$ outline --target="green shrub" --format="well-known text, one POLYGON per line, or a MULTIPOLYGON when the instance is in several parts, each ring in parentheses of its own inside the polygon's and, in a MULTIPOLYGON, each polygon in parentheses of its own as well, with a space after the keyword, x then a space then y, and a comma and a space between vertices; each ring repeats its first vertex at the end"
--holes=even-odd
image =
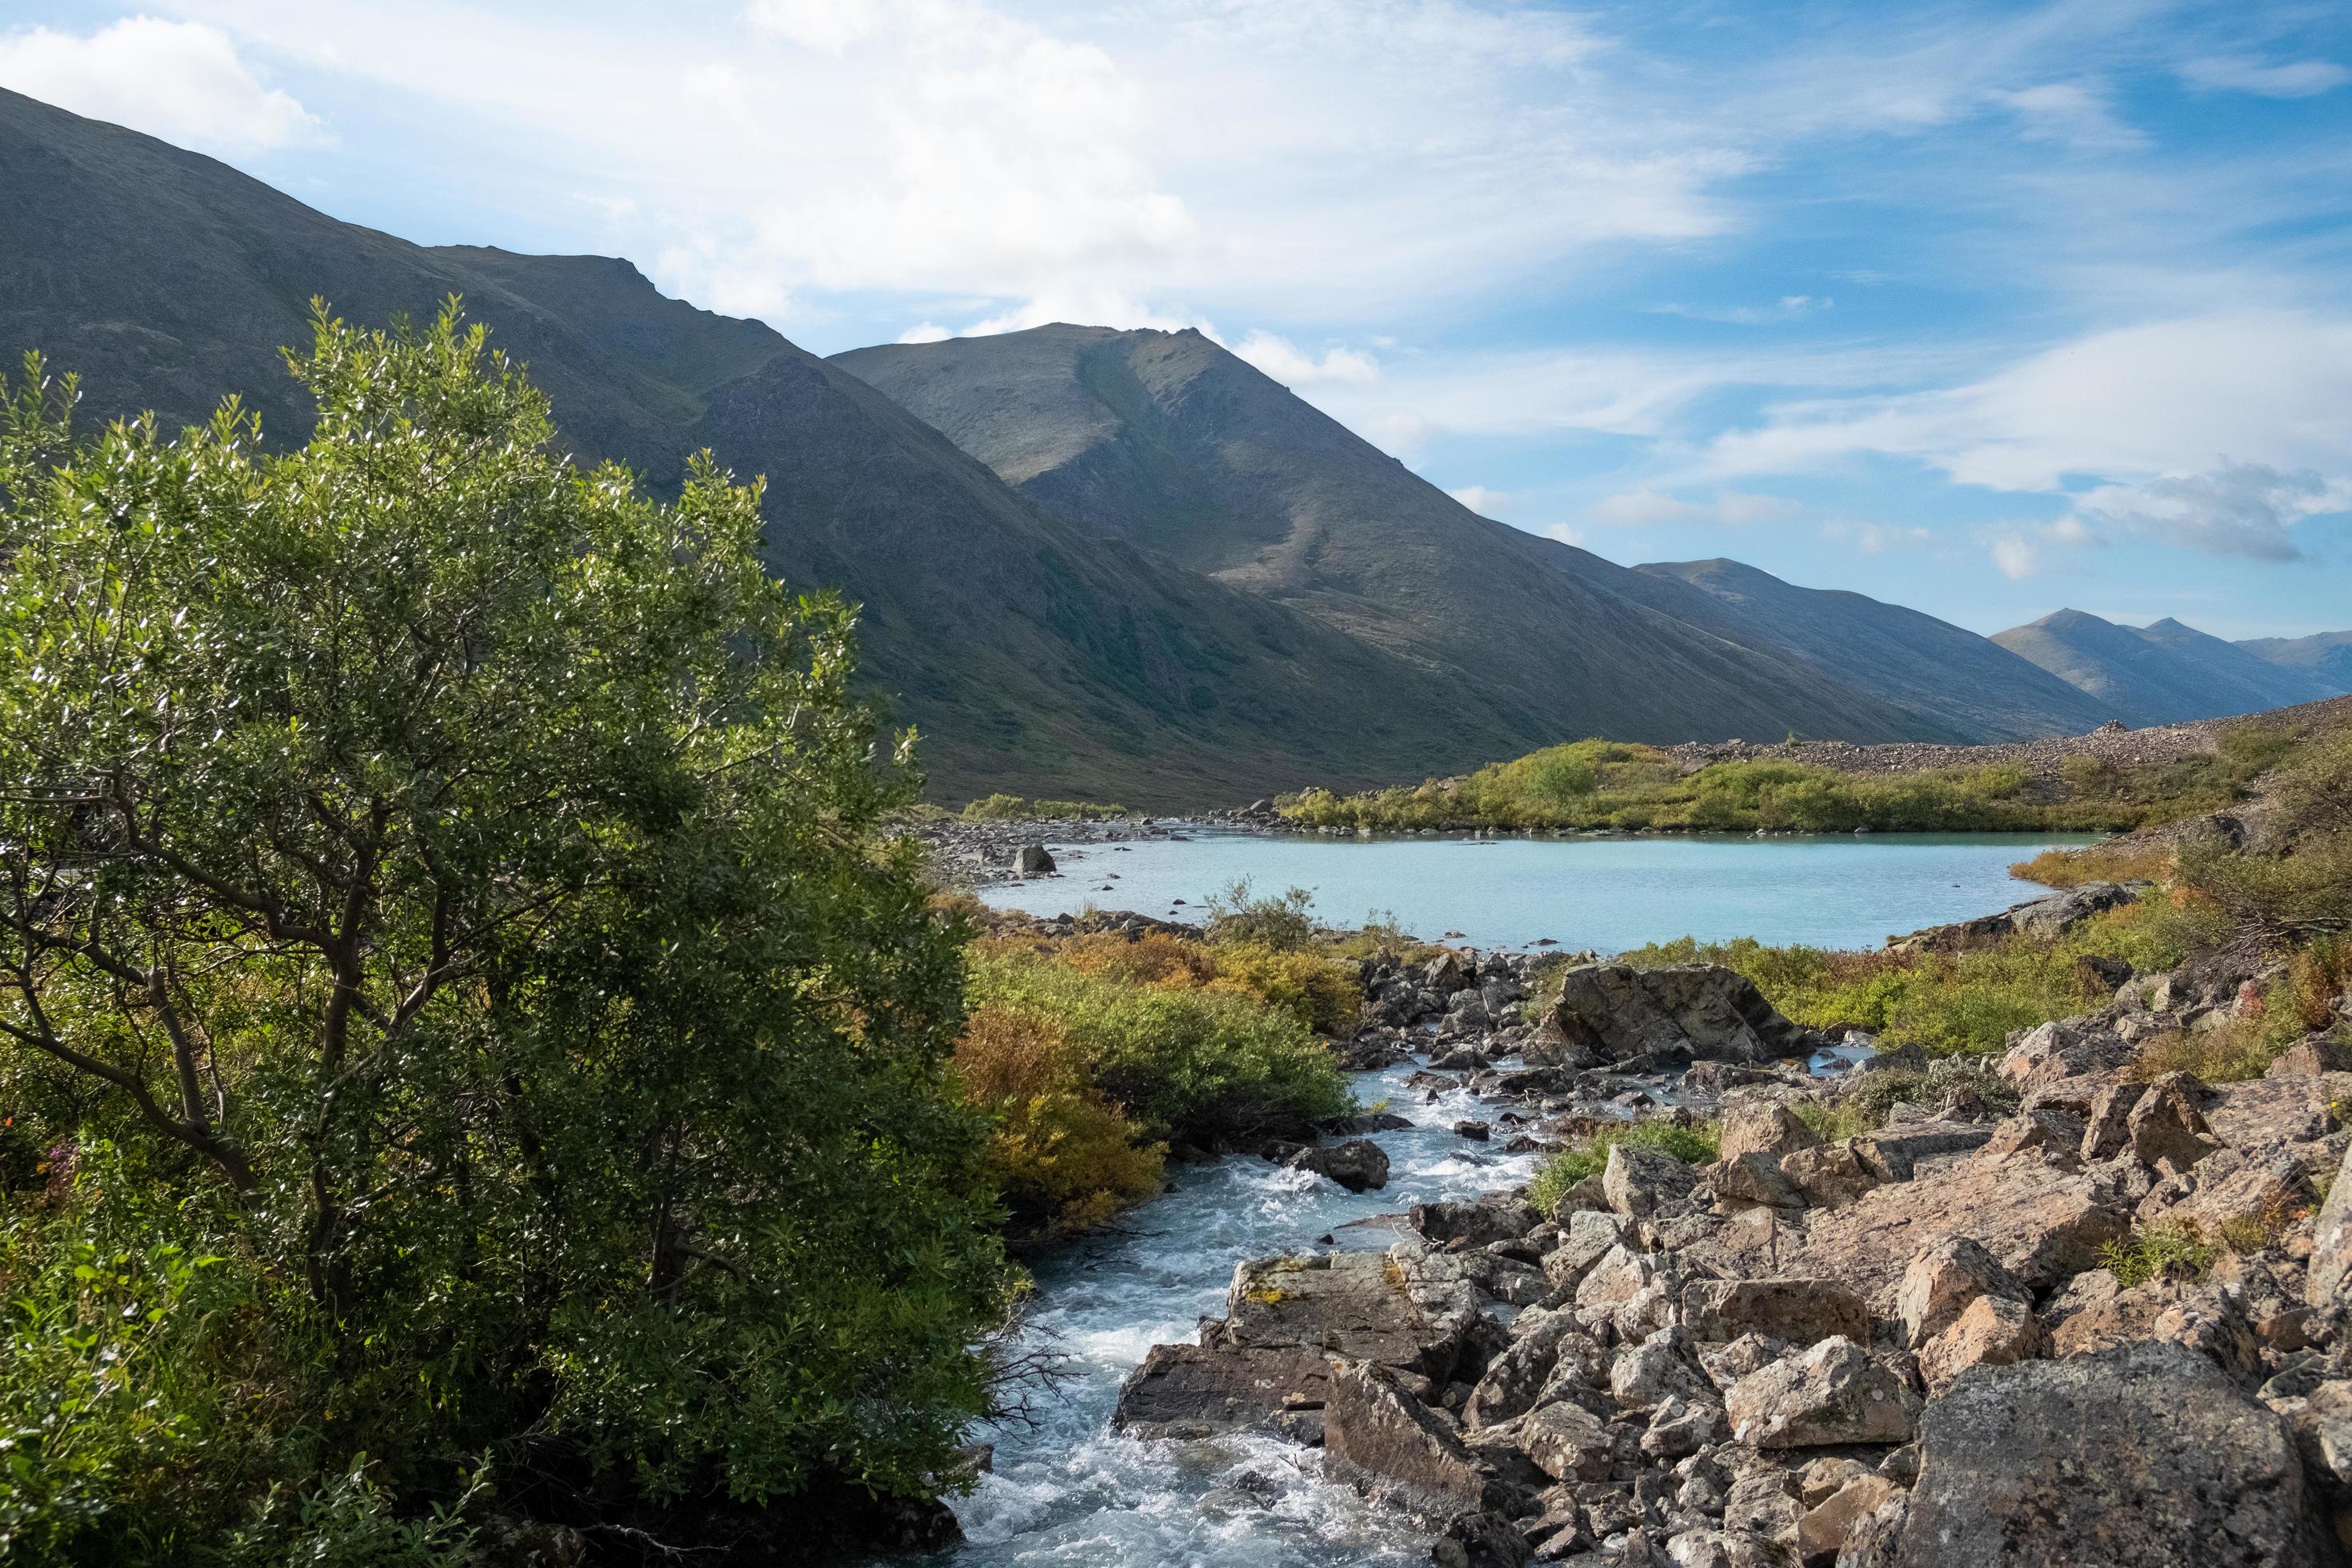
POLYGON ((765 566, 758 493, 698 458, 665 502, 616 467, 582 472, 557 452, 547 403, 451 305, 429 327, 367 334, 320 316, 312 353, 290 363, 320 410, 307 443, 274 451, 234 405, 175 439, 135 420, 75 449, 33 371, 0 425, 0 1068, 16 1118, 4 1144, 70 1150, 76 1181, 9 1193, 16 1351, 0 1374, 0 1425, 14 1435, 8 1530, 49 1560, 191 1563, 271 1496, 298 1540, 367 1542, 383 1492, 386 1552, 449 1547, 431 1511, 464 1497, 475 1456, 522 1454, 615 1509, 661 1511, 689 1492, 761 1504, 823 1487, 927 1492, 992 1397, 983 1341, 1014 1291, 982 1162, 988 1126, 957 1095, 948 1060, 962 1020, 961 936, 930 911, 912 849, 886 832, 917 789, 853 697, 852 614, 838 599, 790 593, 765 566), (91 1238, 80 1253, 20 1229, 54 1222, 91 1238))
POLYGON ((1139 1122, 1149 1135, 1195 1142, 1293 1127, 1347 1113, 1351 1100, 1332 1057, 1296 1014, 1234 991, 1134 984, 1085 973, 1043 954, 1009 952, 980 957, 972 967, 971 994, 974 1004, 1041 1017, 1061 1032, 1084 1063, 1087 1084, 1139 1122))
POLYGON ((961 814, 967 820, 976 821, 1075 820, 1081 821, 1110 820, 1134 815, 1121 805, 1069 800, 1033 799, 998 792, 967 804, 961 814))
POLYGON ((1205 935, 1213 943, 1247 944, 1276 951, 1293 951, 1305 947, 1315 936, 1315 926, 1309 913, 1314 897, 1309 890, 1294 886, 1279 895, 1257 896, 1246 878, 1232 884, 1206 900, 1205 935))
POLYGON ((2215 1249, 2204 1242, 2191 1225, 2161 1221, 2147 1225, 2136 1225, 2126 1238, 2107 1243, 2101 1250, 2101 1262, 2125 1289, 2159 1279, 2199 1279, 2210 1272, 2216 1258, 2215 1249))
POLYGON ((967 1096, 991 1116, 992 1133, 984 1158, 988 1174, 1003 1195, 1017 1233, 1034 1237, 1085 1229, 1160 1193, 1164 1146, 1149 1142, 1122 1110, 1089 1086, 1090 1068, 1061 1027, 1048 1018, 992 1005, 977 1008, 968 1020, 954 1059, 967 1096))

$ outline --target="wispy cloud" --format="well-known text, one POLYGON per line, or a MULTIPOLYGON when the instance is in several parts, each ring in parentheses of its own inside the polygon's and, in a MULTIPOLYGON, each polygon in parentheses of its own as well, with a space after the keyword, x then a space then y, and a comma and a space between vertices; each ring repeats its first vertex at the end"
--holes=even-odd
POLYGON ((2237 91, 2280 99, 2300 98, 2329 92, 2352 80, 2352 71, 2330 60, 2308 59, 2273 64, 2243 56, 2209 56, 2188 61, 2179 68, 2180 77, 2192 86, 2210 90, 2237 91))
POLYGON ((1804 295, 1789 295, 1768 306, 1740 307, 1708 307, 1673 303, 1652 307, 1654 312, 1698 320, 1744 325, 1760 325, 1801 320, 1834 308, 1832 298, 1804 295))
POLYGON ((1370 382, 1380 374, 1380 362, 1369 353, 1341 346, 1328 348, 1319 357, 1298 347, 1288 339, 1265 331, 1253 331, 1234 346, 1233 352, 1274 379, 1294 388, 1326 382, 1370 382))

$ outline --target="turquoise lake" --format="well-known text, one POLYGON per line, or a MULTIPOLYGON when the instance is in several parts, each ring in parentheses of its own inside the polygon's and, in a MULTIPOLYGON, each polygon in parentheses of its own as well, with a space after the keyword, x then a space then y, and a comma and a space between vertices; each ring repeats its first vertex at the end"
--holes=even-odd
POLYGON ((2095 837, 2055 835, 1678 836, 1475 839, 1467 837, 1331 838, 1188 828, 1185 839, 1066 847, 1045 836, 1062 874, 982 890, 990 904, 1047 915, 1095 907, 1182 920, 1235 879, 1249 879, 1260 895, 1298 885, 1314 893, 1316 916, 1330 924, 1357 925, 1374 910, 1391 914, 1407 931, 1432 940, 1452 931, 1476 947, 1526 946, 1549 937, 1565 948, 1612 952, 1686 934, 1711 941, 1748 935, 1768 942, 1874 949, 1890 935, 1992 911, 2045 890, 2011 877, 2008 867, 2047 847, 2096 842, 2095 837))

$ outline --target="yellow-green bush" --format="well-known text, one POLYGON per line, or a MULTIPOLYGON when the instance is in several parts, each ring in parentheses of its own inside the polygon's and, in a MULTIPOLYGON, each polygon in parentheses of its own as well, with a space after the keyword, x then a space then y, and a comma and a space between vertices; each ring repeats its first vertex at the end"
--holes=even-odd
POLYGON ((1087 1063, 1055 1022, 1037 1014, 985 1005, 971 1013, 955 1053, 955 1067, 968 1100, 989 1113, 992 1126, 983 1156, 984 1168, 1003 1195, 1016 1233, 1048 1236, 1097 1225, 1160 1191, 1164 1145, 1149 1141, 1122 1110, 1087 1085, 1087 1063))
POLYGON ((1086 972, 1049 955, 1013 949, 975 952, 969 993, 972 1004, 1047 1019, 1064 1035, 1088 1088, 1121 1108, 1151 1135, 1193 1141, 1292 1130, 1348 1111, 1350 1097, 1332 1057, 1297 1015, 1233 989, 1136 984, 1086 972))

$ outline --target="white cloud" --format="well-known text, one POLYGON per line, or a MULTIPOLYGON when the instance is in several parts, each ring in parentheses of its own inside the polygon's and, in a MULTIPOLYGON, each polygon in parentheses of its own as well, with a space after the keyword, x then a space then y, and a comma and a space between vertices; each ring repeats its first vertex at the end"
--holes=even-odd
POLYGON ((1541 536, 1574 547, 1584 547, 1587 536, 1581 531, 1571 525, 1564 522, 1555 522, 1541 530, 1541 536))
POLYGON ((1997 537, 1990 543, 1990 552, 1995 567, 2005 577, 2011 580, 2021 580, 2033 575, 2041 568, 2042 557, 2039 548, 2021 533, 2011 532, 1997 537))
POLYGON ((2281 99, 2301 98, 2330 91, 2352 80, 2352 71, 2331 61, 2313 59, 2273 65, 2243 57, 2217 56, 2190 60, 2179 68, 2179 75, 2189 84, 2210 90, 2232 90, 2281 99))
POLYGON ((871 37, 882 22, 882 5, 876 0, 754 0, 744 14, 755 32, 790 43, 836 56, 851 45, 871 37))
POLYGON ((1450 496, 1468 510, 1483 516, 1495 517, 1509 499, 1508 493, 1475 484, 1447 491, 1450 496))
POLYGON ((2033 140, 2059 142, 2082 151, 2128 151, 2147 146, 2147 137, 2117 119, 2103 89, 2081 82, 2054 82, 2011 91, 1996 90, 1989 96, 2018 116, 2025 135, 2033 140))
POLYGON ((2341 476, 2352 468, 2352 318, 2289 311, 2242 311, 2095 332, 2041 352, 1978 382, 1949 390, 1886 396, 1816 400, 1780 406, 1759 426, 1727 433, 1712 442, 1707 467, 1719 475, 1814 470, 1867 453, 1915 458, 1964 483, 2004 490, 2062 492, 2070 478, 2125 480, 2179 474, 2183 453, 2232 452, 2241 461, 2341 476))
POLYGON ((1379 361, 1368 353, 1341 347, 1328 348, 1319 359, 1286 338, 1259 329, 1245 335, 1232 352, 1276 381, 1292 387, 1324 382, 1368 382, 1380 375, 1379 361))
POLYGON ((930 321, 925 321, 902 331, 896 341, 903 344, 920 344, 945 341, 955 335, 950 330, 930 321))
POLYGON ((2147 537, 2208 553, 2279 562, 2298 559, 2303 553, 2290 531, 2304 518, 2352 509, 2352 487, 2330 483, 2315 471, 2283 472, 2261 464, 2224 462, 2203 473, 2161 477, 2135 484, 2103 486, 2083 496, 2061 525, 2084 537, 2115 534, 2147 537))
POLYGON ((185 146, 232 154, 330 142, 323 123, 288 93, 266 86, 244 62, 227 34, 212 26, 140 16, 117 22, 84 37, 37 26, 0 36, 0 85, 90 118, 119 123, 185 146))

